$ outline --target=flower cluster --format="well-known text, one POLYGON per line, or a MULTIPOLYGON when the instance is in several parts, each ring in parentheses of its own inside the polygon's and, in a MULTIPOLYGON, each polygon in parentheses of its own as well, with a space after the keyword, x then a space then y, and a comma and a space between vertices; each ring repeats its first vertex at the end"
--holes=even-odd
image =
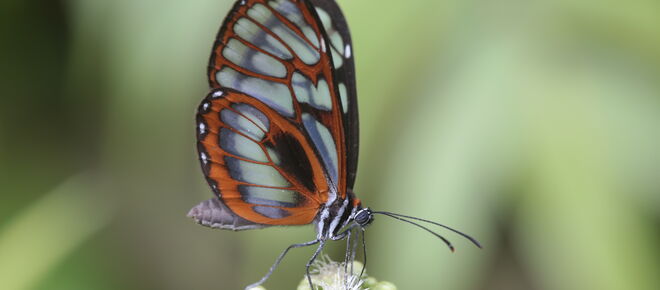
MULTIPOLYGON (((317 260, 312 266, 311 276, 312 282, 316 289, 313 290, 362 290, 366 289, 375 290, 396 290, 396 288, 392 283, 383 281, 380 282, 373 277, 367 276, 363 269, 363 264, 355 260, 350 264, 346 265, 345 263, 332 261, 326 254, 317 260)), ((311 290, 306 276, 304 277, 296 290, 311 290)))

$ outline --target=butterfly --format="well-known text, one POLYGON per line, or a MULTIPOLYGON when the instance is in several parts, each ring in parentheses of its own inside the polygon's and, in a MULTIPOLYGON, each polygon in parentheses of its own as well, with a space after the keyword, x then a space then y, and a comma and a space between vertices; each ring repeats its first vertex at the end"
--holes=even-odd
MULTIPOLYGON (((413 224, 439 237, 454 251, 446 239, 415 221, 428 223, 447 228, 469 239, 479 247, 478 242, 471 237, 435 222, 389 212, 375 211, 363 206, 352 190, 355 182, 358 157, 358 110, 352 42, 346 20, 335 0, 239 0, 233 6, 220 29, 213 47, 208 68, 208 77, 211 90, 201 103, 196 116, 197 148, 203 173, 215 196, 195 206, 187 215, 203 226, 237 231, 277 226, 315 224, 316 236, 312 241, 291 245, 283 251, 263 278, 245 289, 262 284, 267 280, 290 249, 318 245, 306 268, 307 280, 313 290, 309 268, 328 241, 346 239, 350 245, 351 235, 356 235, 372 222, 376 213, 413 224)), ((347 259, 353 259, 354 251, 347 246, 347 259)))

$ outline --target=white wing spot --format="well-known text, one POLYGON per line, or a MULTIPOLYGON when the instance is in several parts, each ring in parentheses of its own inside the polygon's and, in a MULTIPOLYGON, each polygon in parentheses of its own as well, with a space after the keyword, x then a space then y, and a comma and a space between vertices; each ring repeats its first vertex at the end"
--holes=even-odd
POLYGON ((203 123, 199 123, 199 133, 202 134, 206 133, 206 125, 203 123))
POLYGON ((340 101, 341 99, 343 113, 347 113, 349 104, 348 105, 347 90, 346 85, 342 82, 343 83, 339 83, 338 87, 339 89, 340 101))
POLYGON ((216 99, 222 97, 224 95, 224 91, 218 91, 214 92, 211 96, 212 99, 216 99))
POLYGON ((346 44, 344 54, 345 58, 350 58, 351 56, 351 48, 350 44, 346 44))
POLYGON ((203 152, 201 154, 200 152, 200 157, 203 163, 206 164, 208 163, 208 159, 207 155, 203 152))

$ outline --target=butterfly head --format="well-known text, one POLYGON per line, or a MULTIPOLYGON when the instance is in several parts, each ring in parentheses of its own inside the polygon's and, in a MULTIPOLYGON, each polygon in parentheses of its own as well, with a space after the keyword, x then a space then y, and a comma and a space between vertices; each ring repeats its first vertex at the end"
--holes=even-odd
POLYGON ((372 222, 373 222, 373 212, 368 208, 362 208, 357 211, 354 217, 354 221, 361 227, 363 227, 363 228, 367 226, 372 222))

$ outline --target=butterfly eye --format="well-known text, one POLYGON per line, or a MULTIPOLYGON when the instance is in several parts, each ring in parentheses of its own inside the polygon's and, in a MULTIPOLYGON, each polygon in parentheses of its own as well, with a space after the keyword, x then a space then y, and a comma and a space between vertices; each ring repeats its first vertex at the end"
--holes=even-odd
POLYGON ((354 219, 356 223, 358 223, 361 227, 365 227, 373 221, 373 216, 371 210, 367 208, 366 208, 357 212, 354 219))

